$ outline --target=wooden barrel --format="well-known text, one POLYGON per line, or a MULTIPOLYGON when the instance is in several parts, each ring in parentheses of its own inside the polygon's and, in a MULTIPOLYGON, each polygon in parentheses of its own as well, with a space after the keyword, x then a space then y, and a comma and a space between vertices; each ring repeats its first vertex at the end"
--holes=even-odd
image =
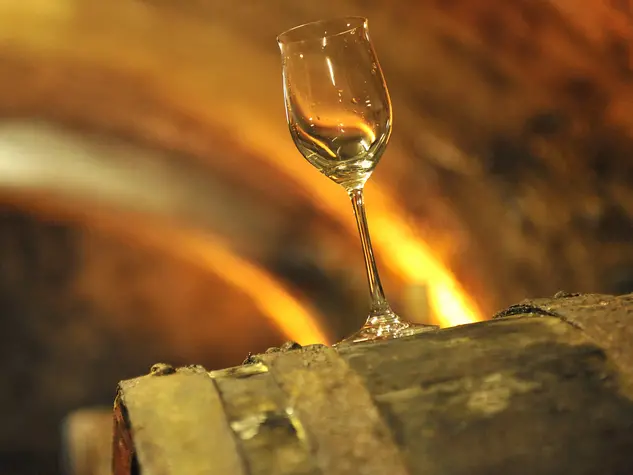
POLYGON ((243 366, 210 372, 195 366, 175 369, 167 365, 156 365, 149 375, 120 383, 115 405, 114 474, 189 475, 215 474, 230 475, 329 475, 346 474, 399 475, 559 474, 590 475, 633 474, 633 296, 560 295, 554 298, 529 301, 509 308, 489 321, 442 330, 410 338, 332 349, 324 346, 288 347, 249 357, 243 366))

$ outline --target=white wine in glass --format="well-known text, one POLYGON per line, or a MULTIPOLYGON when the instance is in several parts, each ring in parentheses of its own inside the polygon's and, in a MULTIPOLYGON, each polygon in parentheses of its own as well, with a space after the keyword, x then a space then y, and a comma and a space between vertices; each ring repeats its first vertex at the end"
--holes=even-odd
POLYGON ((386 84, 369 36, 367 19, 359 17, 347 17, 310 23, 293 28, 283 33, 277 38, 282 58, 283 84, 288 125, 295 144, 304 157, 323 174, 343 187, 350 197, 360 234, 369 286, 371 302, 369 315, 361 329, 338 344, 346 344, 405 336, 438 328, 432 325, 414 324, 403 320, 394 313, 384 295, 372 249, 363 200, 363 188, 381 158, 390 136, 392 127, 392 108, 386 84))

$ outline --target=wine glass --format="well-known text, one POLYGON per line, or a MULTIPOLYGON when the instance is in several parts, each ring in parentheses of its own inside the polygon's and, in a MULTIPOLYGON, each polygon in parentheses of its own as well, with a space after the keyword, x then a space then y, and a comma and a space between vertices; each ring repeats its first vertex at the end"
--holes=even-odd
POLYGON ((347 17, 314 22, 292 28, 277 37, 282 59, 283 83, 287 120, 294 143, 306 159, 323 174, 344 188, 350 197, 359 230, 364 257, 371 301, 369 316, 360 330, 339 343, 353 343, 406 336, 436 328, 432 325, 414 324, 403 320, 394 313, 384 295, 373 253, 364 207, 363 188, 383 154, 390 136, 392 127, 392 109, 387 87, 369 36, 367 19, 359 17, 347 17))

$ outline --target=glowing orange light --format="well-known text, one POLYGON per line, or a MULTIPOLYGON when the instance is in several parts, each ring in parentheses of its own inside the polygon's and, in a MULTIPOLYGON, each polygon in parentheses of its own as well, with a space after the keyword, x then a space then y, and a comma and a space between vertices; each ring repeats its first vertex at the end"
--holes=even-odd
POLYGON ((372 213, 371 219, 373 224, 372 235, 381 252, 387 255, 386 262, 401 276, 412 283, 422 283, 428 286, 431 307, 441 326, 450 326, 475 322, 481 320, 478 309, 461 287, 453 275, 437 258, 427 244, 416 237, 412 229, 401 220, 395 210, 391 210, 386 197, 376 190, 373 190, 371 207, 372 213))
MULTIPOLYGON (((19 18, 23 21, 3 22, 3 34, 28 50, 50 52, 90 64, 97 58, 103 67, 110 62, 115 70, 134 64, 135 75, 142 69, 151 79, 151 84, 163 84, 166 91, 172 91, 173 102, 210 124, 237 124, 231 131, 247 146, 278 168, 290 180, 301 184, 307 197, 318 207, 337 219, 353 233, 357 231, 340 188, 324 179, 302 161, 293 145, 283 121, 281 97, 273 97, 267 93, 259 94, 255 104, 253 95, 241 93, 253 88, 252 75, 232 73, 243 66, 243 58, 248 56, 250 70, 257 71, 257 88, 262 91, 280 90, 279 72, 271 70, 269 56, 254 53, 239 40, 240 30, 194 27, 181 31, 178 38, 169 38, 169 48, 161 48, 146 35, 140 41, 120 24, 116 34, 106 28, 97 29, 86 36, 84 26, 73 29, 73 25, 79 25, 83 18, 75 13, 74 2, 45 2, 41 0, 31 0, 27 2, 9 2, 10 8, 1 18, 19 18), (188 58, 191 44, 206 44, 215 56, 206 63, 224 65, 221 71, 214 67, 205 72, 196 56, 189 64, 181 58, 188 58), (171 50, 176 56, 180 74, 165 74, 166 58, 171 50), (47 5, 46 22, 41 21, 42 15, 32 16, 33 4, 47 5), (259 120, 261 111, 279 110, 278 121, 259 120), (231 44, 232 48, 214 48, 220 42, 231 44), (151 51, 159 51, 167 56, 152 56, 151 51)), ((387 194, 373 184, 369 211, 372 237, 377 249, 393 272, 409 283, 422 283, 427 285, 431 293, 431 304, 442 325, 452 325, 480 320, 479 312, 452 274, 440 261, 428 245, 420 240, 407 224, 406 215, 396 206, 388 205, 387 194)), ((290 333, 307 331, 301 338, 320 340, 323 335, 293 321, 292 313, 277 307, 269 317, 284 315, 278 325, 287 325, 290 333)), ((147 15, 142 11, 145 24, 160 29, 163 21, 159 15, 147 15)), ((113 18, 122 13, 107 2, 100 2, 100 8, 113 18)), ((303 313, 297 312, 297 318, 307 318, 303 313)), ((125 10, 125 14, 132 16, 133 10, 125 10)))
POLYGON ((331 340, 321 328, 319 324, 320 318, 310 306, 296 297, 276 279, 262 268, 234 253, 216 237, 209 234, 156 222, 147 216, 127 216, 119 211, 115 214, 83 200, 81 209, 76 209, 71 205, 65 204, 63 199, 31 193, 11 193, 9 199, 37 212, 50 212, 69 220, 78 220, 83 223, 88 223, 93 228, 114 232, 131 240, 156 248, 186 260, 211 271, 238 289, 259 308, 262 314, 289 339, 305 345, 317 343, 330 344, 331 340))
POLYGON ((329 339, 316 323, 318 319, 305 302, 301 302, 282 286, 282 284, 261 268, 231 252, 224 246, 209 236, 189 232, 176 236, 176 242, 170 239, 171 245, 189 258, 211 270, 247 295, 268 319, 288 338, 301 344, 329 343, 329 339))
MULTIPOLYGON (((474 322, 482 319, 479 310, 451 272, 438 258, 428 245, 416 236, 403 213, 376 184, 372 184, 371 199, 369 207, 371 235, 377 250, 384 257, 383 261, 396 274, 405 281, 412 284, 423 284, 428 287, 430 295, 430 305, 441 326, 450 326, 474 322)), ((275 135, 264 127, 254 125, 248 129, 249 134, 240 137, 242 142, 252 147, 266 157, 270 157, 276 166, 291 180, 300 182, 315 205, 336 218, 355 234, 356 229, 347 204, 339 186, 323 179, 301 160, 290 139, 286 141, 274 139, 275 135)))

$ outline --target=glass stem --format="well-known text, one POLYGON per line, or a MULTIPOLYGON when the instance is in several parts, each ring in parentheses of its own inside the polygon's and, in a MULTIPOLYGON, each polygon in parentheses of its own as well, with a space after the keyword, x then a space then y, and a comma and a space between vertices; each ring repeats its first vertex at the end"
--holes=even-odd
POLYGON ((366 215, 364 202, 363 189, 353 189, 348 191, 352 204, 360 236, 370 293, 371 305, 369 320, 376 319, 382 321, 392 320, 397 318, 391 309, 384 294, 373 252, 366 215))

